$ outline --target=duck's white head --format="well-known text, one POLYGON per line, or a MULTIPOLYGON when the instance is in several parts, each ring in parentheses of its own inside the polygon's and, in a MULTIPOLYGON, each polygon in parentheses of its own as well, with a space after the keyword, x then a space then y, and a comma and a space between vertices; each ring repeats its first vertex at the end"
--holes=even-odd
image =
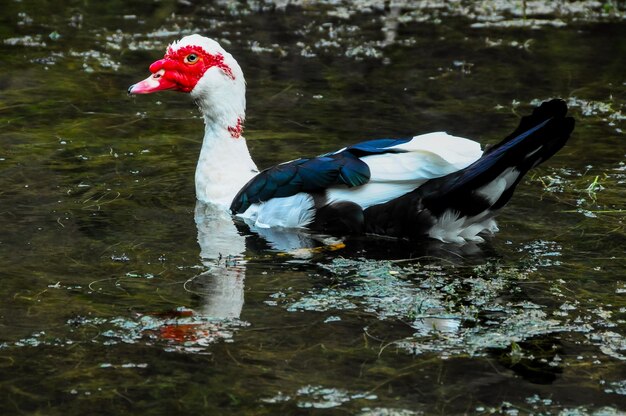
POLYGON ((131 86, 128 90, 128 94, 147 94, 167 90, 189 93, 199 106, 208 124, 216 123, 230 129, 240 127, 245 114, 245 82, 242 70, 235 59, 221 47, 219 43, 211 39, 194 33, 179 40, 169 45, 163 58, 152 63, 149 68, 152 75, 145 79, 131 86))

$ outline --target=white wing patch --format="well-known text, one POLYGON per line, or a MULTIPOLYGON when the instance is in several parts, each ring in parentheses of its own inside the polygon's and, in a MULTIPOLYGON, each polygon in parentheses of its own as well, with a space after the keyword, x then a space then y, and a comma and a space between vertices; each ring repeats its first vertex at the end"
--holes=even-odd
POLYGON ((501 196, 515 181, 519 177, 520 173, 516 168, 510 167, 500 174, 499 176, 489 183, 476 190, 475 193, 485 198, 490 204, 494 204, 501 196))
POLYGON ((422 151, 431 153, 446 161, 449 164, 455 166, 457 170, 465 168, 482 156, 482 151, 479 143, 465 138, 450 135, 445 132, 433 132, 413 137, 411 141, 390 148, 406 150, 410 152, 417 152, 422 151))
POLYGON ((365 156, 360 159, 369 165, 371 176, 369 182, 359 187, 349 188, 344 186, 329 188, 327 192, 328 202, 347 201, 355 202, 363 208, 387 202, 414 190, 428 180, 446 175, 466 167, 481 157, 482 153, 479 143, 463 138, 449 135, 444 132, 436 132, 413 137, 411 141, 389 148, 403 150, 403 153, 393 153, 365 156))
POLYGON ((340 187, 327 188, 327 198, 329 203, 344 201, 348 201, 353 202, 360 206, 364 209, 371 206, 384 203, 401 196, 413 190, 425 181, 413 181, 415 182, 395 183, 374 183, 370 182, 358 187, 348 188, 344 186, 340 187))
POLYGON ((262 228, 278 227, 287 228, 302 228, 308 226, 315 218, 314 202, 312 196, 306 193, 299 193, 289 197, 277 198, 273 198, 265 202, 253 204, 242 214, 237 215, 251 222, 255 227, 262 228))

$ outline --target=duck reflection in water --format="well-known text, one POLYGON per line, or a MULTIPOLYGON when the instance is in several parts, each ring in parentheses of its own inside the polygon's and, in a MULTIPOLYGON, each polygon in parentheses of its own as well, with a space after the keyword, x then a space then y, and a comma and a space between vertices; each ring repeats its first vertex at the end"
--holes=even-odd
POLYGON ((234 220, 232 216, 216 205, 203 203, 198 201, 195 208, 195 220, 197 228, 201 262, 206 270, 186 282, 186 289, 203 297, 203 305, 199 311, 204 317, 213 320, 239 319, 244 305, 244 289, 246 273, 246 253, 274 251, 302 260, 310 259, 319 254, 338 250, 342 256, 350 258, 360 258, 364 257, 385 259, 423 257, 441 258, 454 263, 464 263, 485 258, 484 248, 489 252, 489 244, 482 244, 480 248, 475 244, 456 245, 445 244, 435 240, 424 240, 417 244, 406 242, 390 244, 388 239, 362 237, 345 240, 334 237, 310 234, 303 230, 268 228, 260 228, 234 220))
POLYGON ((192 352, 198 352, 205 347, 221 339, 229 339, 238 328, 249 324, 240 319, 244 303, 244 289, 246 273, 246 258, 247 242, 255 240, 254 236, 259 235, 263 241, 261 251, 269 249, 283 253, 288 253, 291 257, 306 258, 311 257, 319 249, 320 243, 325 247, 343 247, 336 239, 310 236, 300 230, 260 229, 234 221, 232 216, 221 207, 197 201, 194 218, 196 223, 201 262, 205 270, 201 273, 192 277, 185 282, 185 290, 201 297, 201 306, 193 310, 185 309, 175 312, 161 327, 159 332, 161 337, 174 344, 174 348, 192 352))
POLYGON ((236 318, 240 317, 244 302, 245 261, 244 254, 246 249, 245 236, 240 233, 229 214, 217 206, 196 201, 195 219, 198 235, 198 241, 200 248, 200 257, 206 271, 193 278, 194 292, 202 292, 207 299, 202 308, 202 314, 212 318, 221 319, 236 318))
POLYGON ((188 281, 186 287, 195 292, 200 292, 205 296, 206 302, 201 312, 208 317, 218 319, 239 318, 244 304, 244 284, 246 268, 245 254, 247 241, 254 235, 260 236, 267 248, 301 259, 311 258, 315 253, 324 250, 332 250, 344 247, 342 241, 332 237, 311 235, 302 230, 290 229, 265 229, 234 221, 231 215, 218 206, 197 201, 195 209, 195 222, 197 228, 201 262, 207 270, 188 281))
POLYGON ((199 306, 189 309, 185 307, 163 314, 167 318, 162 321, 158 331, 158 336, 169 343, 169 348, 177 351, 201 353, 210 345, 220 340, 232 338, 234 331, 248 324, 239 319, 243 308, 246 265, 244 255, 246 248, 246 238, 237 228, 230 215, 222 209, 213 205, 197 202, 194 215, 200 249, 200 257, 204 271, 197 275, 190 277, 184 284, 185 290, 200 299, 199 306))

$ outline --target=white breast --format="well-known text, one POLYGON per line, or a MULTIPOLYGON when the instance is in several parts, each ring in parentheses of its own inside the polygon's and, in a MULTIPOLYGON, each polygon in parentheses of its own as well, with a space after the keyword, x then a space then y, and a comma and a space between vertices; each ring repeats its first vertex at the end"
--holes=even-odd
POLYGON ((289 197, 274 198, 262 203, 253 204, 242 214, 238 214, 238 216, 253 224, 255 227, 262 228, 278 227, 287 228, 303 228, 308 226, 315 218, 314 202, 312 196, 306 193, 299 193, 289 197))

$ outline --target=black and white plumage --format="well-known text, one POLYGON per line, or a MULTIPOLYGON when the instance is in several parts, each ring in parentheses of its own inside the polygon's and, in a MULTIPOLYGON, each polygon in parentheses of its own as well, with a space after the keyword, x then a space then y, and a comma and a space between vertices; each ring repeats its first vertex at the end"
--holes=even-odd
POLYGON ((564 145, 574 127, 574 120, 566 116, 566 103, 557 99, 546 102, 522 119, 518 128, 498 144, 483 152, 478 142, 441 132, 429 133, 405 139, 381 139, 368 141, 317 157, 293 160, 259 172, 251 157, 242 133, 245 116, 245 84, 243 73, 236 60, 215 41, 199 35, 190 35, 169 46, 164 58, 150 65, 151 76, 129 88, 129 94, 145 94, 169 89, 189 93, 199 106, 205 122, 205 134, 196 170, 196 195, 199 201, 215 205, 241 218, 255 229, 284 228, 304 228, 324 233, 345 234, 371 233, 403 238, 431 237, 446 242, 482 241, 481 233, 492 233, 498 230, 493 217, 510 199, 515 188, 527 171, 548 159, 564 145))
POLYGON ((375 140, 354 145, 337 152, 309 159, 300 159, 270 168, 257 175, 240 190, 231 206, 232 212, 255 220, 258 226, 266 221, 257 214, 266 203, 276 206, 276 218, 282 221, 291 221, 294 217, 299 225, 320 231, 342 233, 368 233, 405 238, 431 237, 447 242, 483 241, 478 233, 498 231, 493 217, 510 199, 516 186, 528 171, 549 158, 564 145, 574 127, 574 118, 566 117, 567 107, 561 99, 543 103, 529 116, 523 118, 518 128, 501 142, 489 149, 476 160, 464 168, 436 177, 442 170, 431 168, 433 178, 426 175, 397 178, 384 184, 387 189, 387 201, 374 201, 374 195, 369 204, 351 197, 349 189, 367 186, 372 176, 368 162, 372 156, 383 156, 391 163, 395 163, 399 155, 411 153, 408 145, 413 139, 398 140, 388 139, 375 140), (403 187, 402 180, 415 183, 414 188, 408 191, 403 187), (344 191, 340 198, 333 195, 344 191))

